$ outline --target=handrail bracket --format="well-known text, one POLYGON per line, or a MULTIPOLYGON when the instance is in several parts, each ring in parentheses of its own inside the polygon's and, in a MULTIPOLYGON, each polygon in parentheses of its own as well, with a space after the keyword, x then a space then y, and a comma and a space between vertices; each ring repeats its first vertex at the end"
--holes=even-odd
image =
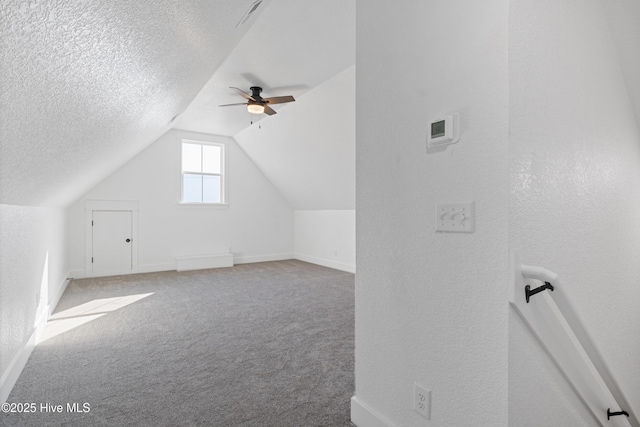
POLYGON ((552 291, 554 290, 554 287, 549 282, 545 282, 545 284, 539 287, 532 290, 531 291, 530 285, 526 285, 525 288, 525 292, 526 302, 529 303, 530 297, 538 293, 548 289, 552 291))

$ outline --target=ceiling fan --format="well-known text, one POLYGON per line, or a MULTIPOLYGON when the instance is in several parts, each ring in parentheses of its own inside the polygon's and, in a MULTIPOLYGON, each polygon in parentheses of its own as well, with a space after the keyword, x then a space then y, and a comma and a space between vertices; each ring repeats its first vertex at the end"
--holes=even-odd
POLYGON ((251 90, 251 95, 236 87, 229 87, 238 91, 240 95, 247 99, 247 103, 237 103, 220 105, 220 107, 243 105, 246 105, 249 113, 256 114, 260 114, 264 113, 268 115, 273 115, 277 112, 268 105, 273 104, 278 104, 296 101, 293 96, 281 96, 266 98, 262 98, 260 94, 262 92, 262 88, 257 86, 253 86, 249 89, 251 90))

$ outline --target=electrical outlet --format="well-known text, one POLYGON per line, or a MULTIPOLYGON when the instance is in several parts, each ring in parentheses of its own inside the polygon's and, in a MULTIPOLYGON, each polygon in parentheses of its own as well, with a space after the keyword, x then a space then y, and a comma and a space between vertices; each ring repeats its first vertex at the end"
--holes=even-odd
POLYGON ((414 410, 426 418, 430 420, 431 418, 431 391, 424 388, 416 383, 414 383, 414 410))
POLYGON ((466 203, 440 203, 436 205, 436 231, 467 233, 473 233, 475 227, 474 202, 468 202, 466 203))

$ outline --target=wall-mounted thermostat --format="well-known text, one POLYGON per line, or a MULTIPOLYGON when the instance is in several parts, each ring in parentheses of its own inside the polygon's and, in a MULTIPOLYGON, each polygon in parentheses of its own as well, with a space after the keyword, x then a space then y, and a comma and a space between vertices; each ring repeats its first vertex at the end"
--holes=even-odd
POLYGON ((455 143, 459 141, 459 116, 456 112, 452 114, 431 121, 427 137, 427 145, 429 148, 438 147, 455 143))

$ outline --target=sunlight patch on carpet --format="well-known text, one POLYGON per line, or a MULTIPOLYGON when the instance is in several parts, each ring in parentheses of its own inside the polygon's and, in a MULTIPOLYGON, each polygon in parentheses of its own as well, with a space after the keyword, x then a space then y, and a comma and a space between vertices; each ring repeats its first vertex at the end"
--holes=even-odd
POLYGON ((50 318, 45 327, 38 340, 38 344, 46 341, 49 339, 76 328, 99 318, 109 313, 141 300, 153 294, 152 293, 140 294, 108 298, 96 299, 54 314, 50 318))

